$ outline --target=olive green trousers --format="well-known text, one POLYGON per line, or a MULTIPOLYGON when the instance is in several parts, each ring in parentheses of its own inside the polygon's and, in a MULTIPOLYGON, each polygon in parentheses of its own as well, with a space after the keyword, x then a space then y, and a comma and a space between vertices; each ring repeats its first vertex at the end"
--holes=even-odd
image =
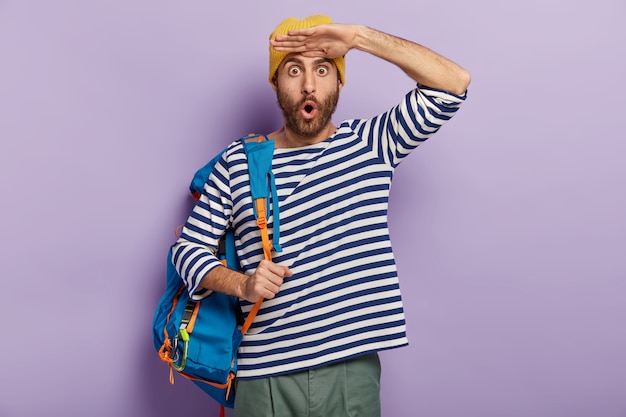
POLYGON ((234 417, 380 417, 380 378, 381 370, 379 358, 375 352, 347 360, 295 373, 258 379, 238 380, 234 409, 234 417))

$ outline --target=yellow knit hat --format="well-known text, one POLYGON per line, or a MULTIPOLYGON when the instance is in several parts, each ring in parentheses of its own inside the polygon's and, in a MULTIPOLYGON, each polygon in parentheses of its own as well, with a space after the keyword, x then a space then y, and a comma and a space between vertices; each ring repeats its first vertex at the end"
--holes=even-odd
MULTIPOLYGON (((320 15, 313 15, 301 20, 295 17, 291 17, 284 20, 274 29, 269 38, 272 39, 277 35, 282 34, 286 34, 293 29, 303 29, 313 27, 322 24, 329 24, 333 22, 328 16, 320 15)), ((282 61, 288 54, 287 52, 277 51, 270 44, 269 49, 269 81, 272 82, 275 74, 282 61)), ((344 56, 333 59, 338 71, 340 82, 345 85, 345 56, 344 56)))

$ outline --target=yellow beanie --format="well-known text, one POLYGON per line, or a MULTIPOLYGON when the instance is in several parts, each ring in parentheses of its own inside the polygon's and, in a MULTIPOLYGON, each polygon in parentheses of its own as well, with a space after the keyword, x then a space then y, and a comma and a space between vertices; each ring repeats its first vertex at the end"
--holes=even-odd
MULTIPOLYGON (((329 24, 333 22, 328 16, 320 15, 313 15, 301 20, 295 17, 291 17, 284 20, 278 25, 270 35, 270 39, 273 39, 276 35, 283 34, 287 34, 290 30, 297 29, 303 29, 313 27, 322 24, 329 24)), ((272 82, 275 74, 282 61, 288 54, 287 52, 277 51, 270 44, 269 49, 269 81, 272 82)), ((340 82, 345 85, 345 56, 344 56, 333 59, 338 71, 340 82)))

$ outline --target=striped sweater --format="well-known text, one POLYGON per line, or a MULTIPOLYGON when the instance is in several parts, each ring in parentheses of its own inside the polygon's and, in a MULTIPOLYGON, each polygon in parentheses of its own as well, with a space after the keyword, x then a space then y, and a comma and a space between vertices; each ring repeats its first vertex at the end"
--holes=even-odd
MULTIPOLYGON (((273 253, 273 261, 289 267, 294 275, 286 279, 274 299, 265 301, 240 347, 237 378, 257 378, 293 372, 370 352, 407 345, 404 314, 387 222, 388 198, 394 170, 409 153, 438 130, 440 126, 452 117, 466 97, 420 86, 407 95, 399 105, 373 119, 345 120, 330 138, 320 143, 299 148, 275 149, 272 166, 276 181, 280 211, 280 252, 273 253)), ((198 286, 203 277, 213 268, 220 264, 213 254, 220 236, 231 225, 235 230, 237 252, 244 272, 251 275, 263 257, 262 245, 254 217, 247 173, 247 163, 242 144, 238 141, 229 146, 206 183, 203 194, 190 215, 173 250, 173 262, 184 280, 193 299, 202 299, 208 293, 198 286)), ((246 314, 253 305, 242 299, 242 309, 246 314)), ((268 226, 271 232, 273 223, 270 216, 268 226)))

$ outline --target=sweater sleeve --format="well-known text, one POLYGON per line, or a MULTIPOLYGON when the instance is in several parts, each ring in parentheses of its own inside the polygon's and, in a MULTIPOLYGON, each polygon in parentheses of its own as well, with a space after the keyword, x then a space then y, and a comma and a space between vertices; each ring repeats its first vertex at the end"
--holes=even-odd
POLYGON ((419 86, 406 95, 402 102, 387 112, 371 120, 370 127, 370 134, 379 141, 378 148, 381 157, 391 166, 395 169, 404 158, 413 150, 437 132, 447 121, 451 119, 464 101, 467 94, 460 96, 441 90, 419 86))
POLYGON ((229 173, 226 152, 217 163, 204 186, 203 192, 186 221, 181 231, 180 237, 172 247, 172 260, 177 271, 184 281, 190 296, 194 300, 205 298, 211 292, 200 287, 200 283, 209 271, 218 266, 222 265, 216 255, 219 240, 229 226, 232 212, 232 205, 229 182, 229 173))

